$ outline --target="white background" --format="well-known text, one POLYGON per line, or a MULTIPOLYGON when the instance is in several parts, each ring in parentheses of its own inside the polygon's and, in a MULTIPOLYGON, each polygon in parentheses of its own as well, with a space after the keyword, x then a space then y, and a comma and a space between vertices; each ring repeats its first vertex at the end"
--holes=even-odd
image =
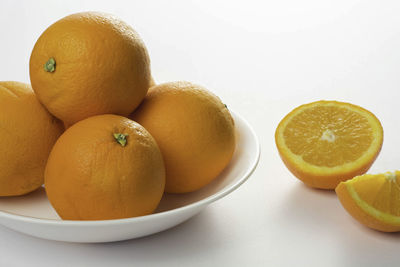
POLYGON ((400 66, 400 6, 397 1, 318 0, 242 1, 80 1, 18 1, 0 0, 0 80, 13 80, 29 82, 28 61, 35 41, 50 24, 70 13, 91 10, 113 13, 132 25, 144 39, 151 57, 153 75, 157 83, 176 80, 186 80, 202 84, 221 97, 230 108, 243 116, 254 128, 260 140, 262 153, 259 165, 250 179, 235 192, 213 204, 192 219, 170 230, 140 239, 104 244, 75 244, 49 241, 31 237, 0 227, 0 266, 329 266, 399 266, 400 234, 385 234, 365 228, 350 217, 341 206, 333 191, 314 190, 306 187, 289 173, 278 156, 274 141, 274 131, 279 121, 292 109, 299 105, 321 99, 340 100, 354 103, 370 110, 381 120, 385 131, 385 139, 382 152, 369 172, 376 173, 400 168, 399 108, 400 66))

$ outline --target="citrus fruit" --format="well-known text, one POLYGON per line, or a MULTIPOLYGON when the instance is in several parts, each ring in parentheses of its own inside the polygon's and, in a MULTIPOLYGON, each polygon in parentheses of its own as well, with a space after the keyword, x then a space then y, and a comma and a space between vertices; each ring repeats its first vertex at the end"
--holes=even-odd
POLYGON ((125 117, 109 114, 90 117, 75 124, 68 128, 58 140, 51 151, 45 172, 45 189, 50 202, 61 218, 71 220, 100 220, 126 218, 150 214, 155 210, 163 194, 165 182, 165 171, 161 153, 153 137, 141 126, 125 117))
POLYGON ((367 174, 355 177, 353 179, 340 183, 335 190, 338 197, 343 207, 347 210, 349 214, 361 223, 373 229, 386 232, 391 232, 400 231, 400 172, 397 171, 374 175, 367 174))
POLYGON ((171 82, 153 86, 138 109, 132 114, 131 118, 141 124, 150 132, 157 142, 163 155, 166 168, 166 186, 165 191, 169 193, 183 193, 195 191, 206 185, 219 175, 229 162, 235 149, 235 130, 234 121, 229 111, 219 98, 201 86, 186 82, 171 82))
POLYGON ((123 115, 129 115, 139 104, 147 93, 151 80, 149 56, 145 46, 139 36, 129 25, 112 15, 93 12, 84 12, 70 15, 56 22, 44 31, 35 44, 30 59, 30 77, 32 86, 39 99, 51 113, 69 125, 90 116, 109 113, 123 115))
POLYGON ((0 147, 1 151, 0 156, 0 196, 13 196, 26 194, 38 188, 43 184, 45 167, 48 156, 54 144, 63 131, 62 123, 51 115, 40 103, 37 99, 30 85, 18 82, 0 82, 0 147))
POLYGON ((333 189, 341 182, 364 173, 368 170, 379 153, 383 142, 383 129, 378 119, 370 112, 363 108, 352 104, 335 101, 319 101, 303 105, 290 112, 279 124, 275 133, 275 140, 281 158, 290 171, 307 185, 312 187, 326 189, 333 189))

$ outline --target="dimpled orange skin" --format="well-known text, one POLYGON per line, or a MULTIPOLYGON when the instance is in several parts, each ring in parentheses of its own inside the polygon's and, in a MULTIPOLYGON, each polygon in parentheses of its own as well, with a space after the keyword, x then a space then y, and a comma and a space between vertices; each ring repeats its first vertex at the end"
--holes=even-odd
POLYGON ((61 122, 51 115, 40 103, 37 99, 30 85, 18 82, 0 82, 0 147, 1 151, 0 156, 0 196, 14 196, 26 194, 38 188, 43 184, 44 178, 44 171, 47 159, 53 145, 64 130, 61 122))
POLYGON ((92 12, 85 12, 70 15, 56 22, 44 31, 34 46, 30 59, 30 77, 32 86, 39 99, 53 115, 64 121, 67 125, 71 125, 78 121, 94 115, 107 114, 129 115, 140 103, 146 94, 151 82, 150 62, 147 50, 139 36, 129 25, 117 18, 108 14, 92 12), (51 57, 55 60, 55 69, 51 72, 45 70, 45 65, 51 57))
POLYGON ((114 115, 98 115, 81 121, 73 125, 59 138, 50 155, 45 173, 45 189, 50 202, 61 218, 67 220, 101 220, 127 218, 151 214, 156 208, 160 201, 163 194, 165 183, 165 169, 161 153, 153 137, 141 126, 125 117, 114 115), (127 134, 127 141, 124 147, 113 137, 115 133, 127 134))
POLYGON ((166 168, 166 186, 165 191, 169 193, 185 193, 197 190, 214 180, 228 164, 231 159, 235 149, 235 125, 229 111, 219 98, 204 88, 188 82, 172 82, 153 86, 138 109, 131 115, 132 119, 140 123, 150 132, 157 142, 163 155, 166 168))

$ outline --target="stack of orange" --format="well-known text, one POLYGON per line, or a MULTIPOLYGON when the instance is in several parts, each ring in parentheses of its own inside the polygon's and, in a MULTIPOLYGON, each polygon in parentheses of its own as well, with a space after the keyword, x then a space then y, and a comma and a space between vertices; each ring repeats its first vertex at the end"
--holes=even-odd
POLYGON ((368 227, 378 230, 387 232, 400 231, 400 172, 390 172, 375 175, 365 174, 377 157, 381 149, 383 141, 383 130, 380 122, 372 113, 363 108, 352 104, 335 101, 319 101, 304 105, 293 110, 281 121, 276 130, 275 137, 277 147, 282 160, 291 172, 308 186, 324 189, 335 189, 338 197, 344 208, 357 220, 368 227))
POLYGON ((201 86, 186 82, 174 82, 156 85, 151 76, 149 55, 141 38, 129 25, 112 15, 93 12, 72 14, 56 22, 44 31, 34 46, 30 60, 30 75, 32 87, 21 83, 6 82, 0 83, 0 137, 0 148, 11 153, 0 157, 0 196, 21 195, 32 191, 44 184, 48 198, 61 218, 72 220, 97 220, 124 218, 150 214, 156 209, 164 192, 173 193, 184 193, 198 190, 216 178, 229 162, 235 149, 235 131, 234 122, 229 111, 219 98, 201 86))

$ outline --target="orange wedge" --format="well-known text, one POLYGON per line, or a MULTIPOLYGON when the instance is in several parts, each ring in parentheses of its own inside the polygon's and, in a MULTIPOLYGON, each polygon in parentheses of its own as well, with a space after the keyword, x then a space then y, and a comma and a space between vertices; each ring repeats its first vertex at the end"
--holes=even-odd
POLYGON ((319 101, 303 105, 290 112, 279 124, 275 133, 275 140, 280 156, 287 167, 293 174, 307 185, 312 187, 326 189, 334 189, 340 182, 365 173, 370 167, 379 153, 383 142, 383 129, 378 119, 370 112, 363 108, 352 104, 335 101, 319 101))
POLYGON ((373 229, 386 232, 395 232, 400 231, 400 172, 397 171, 374 175, 367 174, 359 176, 345 182, 340 183, 335 190, 338 197, 343 207, 347 210, 349 214, 361 223, 373 229))

